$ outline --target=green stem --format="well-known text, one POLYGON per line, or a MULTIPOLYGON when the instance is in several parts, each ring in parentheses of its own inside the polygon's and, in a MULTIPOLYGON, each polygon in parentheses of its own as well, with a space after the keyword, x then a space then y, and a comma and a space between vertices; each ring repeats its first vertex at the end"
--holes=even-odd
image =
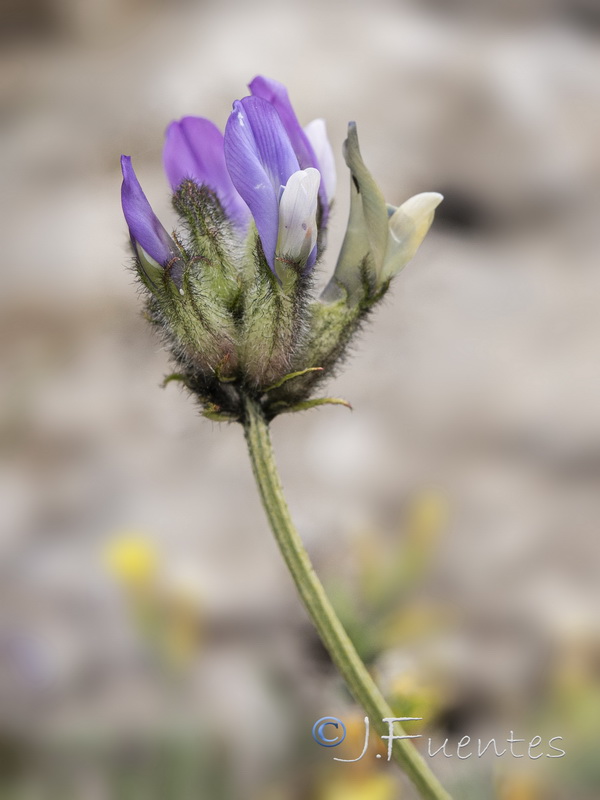
MULTIPOLYGON (((278 545, 306 609, 316 627, 322 641, 358 703, 363 707, 375 729, 383 736, 389 733, 388 724, 382 721, 395 716, 359 657, 351 641, 339 620, 312 565, 299 535, 294 526, 283 493, 274 458, 267 422, 259 405, 251 399, 246 399, 244 428, 253 469, 263 504, 278 545)), ((437 780, 411 742, 406 739, 395 739, 393 750, 394 756, 425 800, 451 800, 450 796, 437 780)), ((396 735, 405 735, 396 722, 396 735)))

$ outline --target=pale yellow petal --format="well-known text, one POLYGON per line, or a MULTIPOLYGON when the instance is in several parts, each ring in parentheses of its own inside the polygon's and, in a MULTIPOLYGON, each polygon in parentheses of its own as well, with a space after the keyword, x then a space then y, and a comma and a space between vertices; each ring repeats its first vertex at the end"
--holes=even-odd
POLYGON ((388 243, 382 271, 382 278, 386 280, 398 273, 414 256, 430 228, 434 218, 435 210, 444 198, 441 194, 432 192, 418 194, 412 197, 400 206, 391 216, 388 224, 389 230, 388 243))

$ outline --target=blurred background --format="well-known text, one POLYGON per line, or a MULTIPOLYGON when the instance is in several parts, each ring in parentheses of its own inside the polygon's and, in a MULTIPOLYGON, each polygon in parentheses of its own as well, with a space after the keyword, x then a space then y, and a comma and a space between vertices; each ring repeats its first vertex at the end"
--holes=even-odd
POLYGON ((445 193, 431 233, 378 312, 332 392, 353 402, 354 413, 332 407, 276 419, 272 433, 291 507, 312 558, 354 640, 399 715, 424 717, 414 728, 455 754, 428 762, 458 799, 489 800, 594 800, 600 786, 600 551, 597 538, 600 507, 600 268, 600 7, 595 0, 298 2, 192 2, 188 0, 4 0, 0 12, 0 233, 3 279, 0 300, 0 797, 9 799, 408 800, 416 796, 394 768, 370 752, 356 765, 333 762, 332 755, 353 759, 362 748, 362 714, 347 694, 311 629, 272 540, 255 491, 240 429, 200 419, 192 401, 174 385, 159 388, 170 367, 165 353, 144 320, 132 276, 119 198, 119 154, 131 154, 145 190, 162 221, 174 223, 161 164, 162 132, 171 119, 197 113, 224 125, 232 101, 259 72, 286 82, 301 122, 325 116, 341 176, 323 277, 333 268, 346 221, 348 181, 340 150, 348 120, 358 121, 363 154, 389 202, 398 204, 420 190, 445 193), (464 735, 505 743, 512 730, 515 737, 543 739, 539 758, 456 756, 456 742, 464 735), (319 747, 309 734, 314 721, 329 714, 344 719, 350 733, 340 751, 319 747), (550 760, 548 740, 558 735, 567 756, 550 760))

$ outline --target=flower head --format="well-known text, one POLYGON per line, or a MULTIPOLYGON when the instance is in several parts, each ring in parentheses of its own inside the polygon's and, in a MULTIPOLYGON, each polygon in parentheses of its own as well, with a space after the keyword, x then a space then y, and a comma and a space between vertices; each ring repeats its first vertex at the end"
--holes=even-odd
POLYGON ((360 155, 355 124, 350 125, 344 153, 351 175, 351 209, 347 232, 333 277, 319 299, 311 297, 311 274, 324 249, 326 227, 331 211, 336 183, 334 159, 323 120, 317 119, 302 128, 282 83, 258 75, 249 85, 251 95, 235 101, 223 133, 208 119, 188 116, 167 126, 163 157, 164 167, 173 192, 173 203, 184 230, 171 236, 156 217, 138 181, 129 157, 122 156, 122 207, 129 229, 138 274, 149 293, 149 315, 166 335, 180 370, 177 375, 200 400, 206 415, 216 419, 239 419, 244 395, 251 394, 261 401, 268 417, 323 401, 308 400, 318 382, 329 375, 363 318, 386 291, 392 278, 414 254, 432 222, 434 209, 442 196, 431 193, 418 195, 396 209, 387 205, 360 155))

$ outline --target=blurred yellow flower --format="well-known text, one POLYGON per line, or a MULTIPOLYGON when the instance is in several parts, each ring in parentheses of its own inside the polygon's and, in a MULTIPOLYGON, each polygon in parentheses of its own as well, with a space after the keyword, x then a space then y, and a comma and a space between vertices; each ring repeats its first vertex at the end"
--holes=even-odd
POLYGON ((504 776, 500 783, 497 794, 498 800, 543 800, 542 788, 538 781, 533 775, 525 773, 504 776))
POLYGON ((191 663, 200 643, 203 617, 202 586, 201 578, 194 566, 188 561, 166 557, 145 534, 134 531, 126 531, 114 537, 105 550, 105 561, 111 573, 127 590, 127 599, 136 625, 146 640, 152 643, 154 650, 168 667, 179 669, 191 663))
POLYGON ((395 714, 399 716, 410 716, 421 717, 422 721, 411 723, 413 730, 421 730, 426 724, 426 720, 430 720, 435 717, 443 706, 443 695, 441 689, 431 684, 426 684, 421 681, 414 672, 409 671, 395 677, 390 688, 390 703, 395 714))
POLYGON ((399 789, 397 782, 388 773, 372 773, 358 777, 350 773, 346 776, 329 780, 323 787, 319 800, 400 800, 399 789))
POLYGON ((127 586, 136 588, 144 586, 150 583, 156 575, 158 566, 159 558, 155 545, 143 534, 136 532, 124 532, 113 539, 107 547, 105 554, 105 561, 112 574, 127 586))

